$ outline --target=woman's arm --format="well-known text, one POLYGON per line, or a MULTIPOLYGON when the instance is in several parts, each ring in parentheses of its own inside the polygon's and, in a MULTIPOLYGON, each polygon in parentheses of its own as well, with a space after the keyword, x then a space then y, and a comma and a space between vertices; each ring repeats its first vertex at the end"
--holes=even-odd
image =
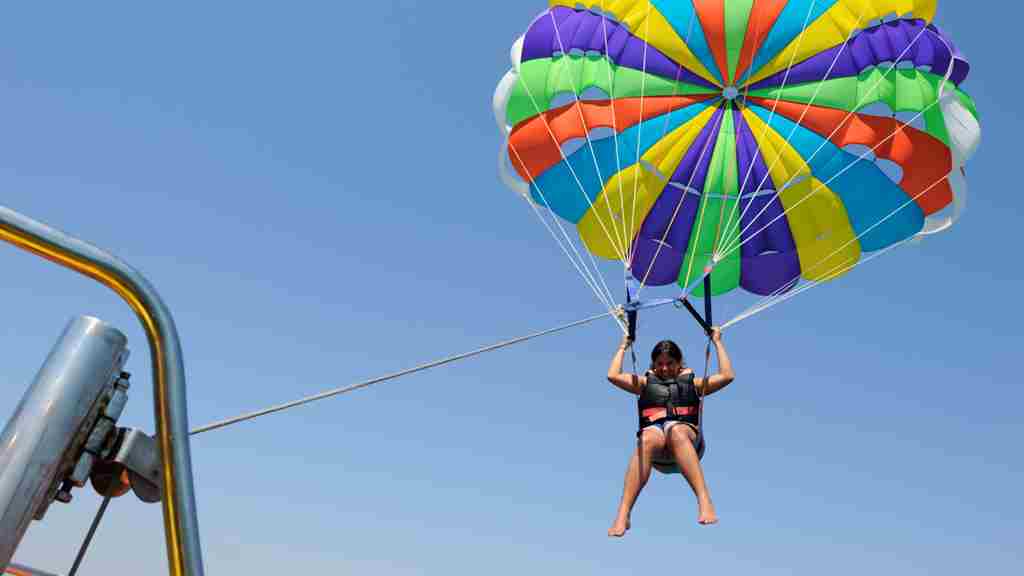
POLYGON ((719 372, 707 378, 706 384, 704 378, 695 378, 694 383, 702 395, 708 395, 717 392, 731 383, 735 378, 735 374, 732 367, 731 362, 721 338, 721 330, 715 327, 712 332, 712 340, 715 345, 719 372))
POLYGON ((607 377, 609 382, 626 391, 635 394, 639 394, 642 388, 643 382, 643 378, 634 374, 622 372, 622 366, 625 352, 633 344, 627 335, 626 335, 613 357, 609 367, 607 377))

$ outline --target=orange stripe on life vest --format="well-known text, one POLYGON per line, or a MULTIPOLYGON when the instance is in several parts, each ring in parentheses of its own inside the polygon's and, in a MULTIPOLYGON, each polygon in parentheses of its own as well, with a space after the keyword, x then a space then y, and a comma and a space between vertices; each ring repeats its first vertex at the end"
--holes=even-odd
POLYGON ((697 95, 693 96, 670 96, 623 98, 612 100, 580 101, 547 112, 520 123, 510 134, 509 147, 510 159, 514 168, 524 180, 531 182, 545 171, 563 160, 561 146, 571 139, 584 137, 594 128, 612 128, 619 133, 646 120, 710 99, 713 95, 697 95))
MULTIPOLYGON (((913 198, 927 216, 946 208, 953 201, 953 194, 948 179, 943 179, 952 171, 952 155, 948 147, 941 141, 927 133, 910 126, 904 126, 898 119, 864 114, 850 114, 843 110, 778 100, 775 112, 825 137, 831 134, 830 141, 837 146, 862 145, 873 148, 876 157, 889 160, 899 165, 904 172, 899 185, 909 198, 913 198)), ((760 98, 750 98, 754 102, 767 107, 776 105, 776 101, 760 98)))
MULTIPOLYGON (((642 411, 641 415, 648 420, 653 421, 667 417, 667 408, 649 408, 642 411)), ((685 406, 683 407, 674 407, 674 414, 677 416, 694 415, 698 413, 698 406, 685 406)))

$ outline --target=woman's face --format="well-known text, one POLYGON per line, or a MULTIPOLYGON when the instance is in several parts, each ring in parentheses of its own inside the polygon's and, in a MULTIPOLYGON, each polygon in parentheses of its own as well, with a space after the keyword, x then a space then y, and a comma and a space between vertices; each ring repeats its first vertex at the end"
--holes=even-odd
POLYGON ((682 370, 682 366, 680 362, 675 359, 667 353, 661 353, 656 359, 652 368, 656 376, 660 379, 666 380, 674 378, 678 376, 682 370))

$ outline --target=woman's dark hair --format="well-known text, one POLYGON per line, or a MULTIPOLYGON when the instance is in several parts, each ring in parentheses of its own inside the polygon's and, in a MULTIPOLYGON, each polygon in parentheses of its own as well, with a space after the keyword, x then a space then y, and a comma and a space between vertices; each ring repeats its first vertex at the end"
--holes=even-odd
POLYGON ((652 368, 658 357, 663 354, 667 354, 672 358, 681 364, 683 363, 683 355, 681 350, 677 344, 670 340, 663 340, 655 345, 651 353, 651 362, 652 368))

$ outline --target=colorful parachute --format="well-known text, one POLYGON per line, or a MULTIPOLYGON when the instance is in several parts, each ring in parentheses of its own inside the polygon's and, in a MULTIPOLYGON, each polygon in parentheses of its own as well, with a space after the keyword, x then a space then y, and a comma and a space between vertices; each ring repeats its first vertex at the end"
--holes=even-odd
POLYGON ((549 9, 536 18, 512 49, 513 68, 498 86, 493 105, 508 146, 502 152, 503 179, 513 188, 575 226, 591 254, 625 261, 632 276, 648 285, 693 284, 711 262, 714 267, 713 293, 720 294, 739 287, 759 295, 782 294, 799 280, 824 281, 845 273, 865 254, 947 228, 957 218, 967 190, 962 168, 978 144, 981 133, 972 99, 959 89, 970 66, 932 22, 938 0, 551 0, 549 9))

